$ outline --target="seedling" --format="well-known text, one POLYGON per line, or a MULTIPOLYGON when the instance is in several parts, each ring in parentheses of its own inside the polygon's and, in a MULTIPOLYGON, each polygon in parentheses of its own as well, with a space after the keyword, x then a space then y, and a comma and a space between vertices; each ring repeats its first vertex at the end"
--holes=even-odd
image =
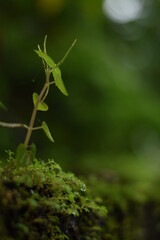
MULTIPOLYGON (((35 157, 36 149, 35 145, 33 143, 30 147, 29 144, 32 133, 32 131, 42 129, 51 142, 54 142, 53 138, 46 122, 44 120, 40 126, 34 126, 37 113, 37 111, 48 111, 48 106, 45 102, 45 100, 49 92, 50 88, 51 85, 55 85, 65 96, 68 96, 68 93, 62 79, 60 67, 77 41, 75 38, 75 40, 62 59, 56 64, 52 59, 47 53, 46 45, 47 37, 46 35, 45 37, 43 46, 43 50, 41 50, 41 48, 38 44, 38 50, 34 50, 37 54, 42 60, 43 66, 44 66, 45 76, 45 82, 39 94, 35 92, 33 94, 33 105, 34 105, 29 125, 28 125, 21 123, 12 123, 0 122, 0 126, 2 127, 17 128, 23 128, 27 129, 27 133, 23 144, 20 144, 17 149, 16 160, 18 165, 21 166, 25 166, 29 165, 33 158, 35 157), (51 80, 51 76, 53 76, 53 80, 51 80)), ((1 102, 0 103, 0 107, 6 110, 6 106, 1 102)))

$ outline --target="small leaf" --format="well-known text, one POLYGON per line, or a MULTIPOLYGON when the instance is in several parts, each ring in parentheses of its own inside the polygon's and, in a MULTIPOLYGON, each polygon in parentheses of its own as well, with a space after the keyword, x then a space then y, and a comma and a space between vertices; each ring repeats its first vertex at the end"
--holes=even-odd
MULTIPOLYGON (((48 110, 48 106, 45 102, 41 102, 38 104, 38 108, 37 109, 41 111, 47 111, 48 110)), ((39 95, 37 93, 33 93, 33 100, 34 106, 35 106, 39 95)))
POLYGON ((57 67, 55 68, 54 69, 53 67, 52 72, 55 82, 56 85, 59 89, 64 95, 68 96, 68 93, 66 89, 61 76, 61 72, 59 68, 57 67))
POLYGON ((16 155, 16 159, 19 166, 20 166, 24 165, 22 164, 26 156, 26 150, 27 152, 25 145, 24 144, 20 144, 17 149, 16 155))
POLYGON ((42 124, 42 128, 44 131, 46 135, 50 140, 50 141, 54 142, 54 141, 51 134, 49 129, 45 121, 43 121, 42 124))
POLYGON ((45 53, 41 51, 37 50, 34 50, 38 55, 40 57, 46 62, 49 67, 54 68, 56 67, 56 65, 54 61, 53 61, 51 57, 50 57, 45 53))
POLYGON ((35 158, 36 152, 36 145, 33 143, 32 142, 30 149, 30 150, 33 154, 35 158))
POLYGON ((20 144, 17 149, 16 155, 17 165, 20 167, 24 166, 26 167, 30 164, 32 160, 32 156, 30 155, 32 155, 30 151, 27 151, 27 150, 24 144, 20 144))
POLYGON ((5 105, 0 101, 0 108, 1 108, 6 111, 7 111, 7 109, 5 105))

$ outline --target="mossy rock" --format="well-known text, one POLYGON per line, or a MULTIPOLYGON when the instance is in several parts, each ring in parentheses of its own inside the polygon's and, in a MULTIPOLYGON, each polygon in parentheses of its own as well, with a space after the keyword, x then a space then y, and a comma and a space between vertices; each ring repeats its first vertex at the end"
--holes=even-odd
POLYGON ((106 220, 106 208, 95 203, 88 195, 85 184, 77 178, 71 173, 66 173, 62 171, 61 167, 52 160, 50 160, 46 163, 35 159, 33 163, 27 167, 16 167, 12 158, 5 166, 1 166, 0 171, 0 239, 7 240, 33 240, 37 239, 41 240, 73 240, 71 239, 78 240, 96 240, 107 239, 103 224, 106 220))

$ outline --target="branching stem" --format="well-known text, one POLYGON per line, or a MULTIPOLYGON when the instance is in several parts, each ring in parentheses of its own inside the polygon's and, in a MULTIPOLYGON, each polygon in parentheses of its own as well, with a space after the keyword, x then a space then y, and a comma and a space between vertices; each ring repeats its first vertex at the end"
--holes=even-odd
MULTIPOLYGON (((19 123, 12 123, 0 122, 0 126, 2 127, 13 128, 22 128, 29 129, 29 126, 25 124, 19 123)), ((42 126, 38 126, 40 127, 35 127, 31 129, 33 130, 37 130, 42 129, 42 126)))
POLYGON ((24 143, 25 146, 27 147, 29 143, 30 138, 32 133, 32 129, 33 129, 36 116, 38 108, 38 106, 42 99, 48 87, 49 77, 50 79, 50 74, 51 74, 49 70, 46 73, 46 81, 38 97, 35 105, 33 109, 30 121, 28 130, 26 136, 24 143))
MULTIPOLYGON (((23 128, 27 129, 27 132, 24 143, 24 144, 27 149, 30 139, 31 135, 33 130, 43 129, 43 125, 38 127, 34 127, 34 125, 38 109, 39 104, 44 101, 48 94, 50 87, 50 85, 54 84, 58 85, 57 84, 55 80, 50 82, 50 76, 53 70, 51 66, 47 64, 46 60, 45 62, 45 57, 42 57, 42 60, 44 67, 46 78, 45 83, 37 99, 33 109, 30 121, 29 126, 25 124, 21 123, 12 123, 0 122, 0 126, 4 127, 15 128, 23 128)), ((64 61, 68 55, 75 44, 77 40, 76 38, 75 40, 62 59, 62 60, 57 63, 55 67, 59 67, 64 61)), ((45 36, 44 43, 43 48, 44 46, 43 52, 47 55, 46 45, 47 37, 47 36, 45 36)), ((47 129, 47 136, 48 134, 51 141, 53 140, 51 136, 50 138, 50 131, 49 134, 47 129)), ((39 45, 38 44, 38 48, 42 53, 42 51, 39 45)), ((4 108, 4 107, 0 101, 1 106, 4 108)), ((63 92, 61 88, 59 89, 63 92)), ((60 81, 62 81, 61 78, 60 81)))

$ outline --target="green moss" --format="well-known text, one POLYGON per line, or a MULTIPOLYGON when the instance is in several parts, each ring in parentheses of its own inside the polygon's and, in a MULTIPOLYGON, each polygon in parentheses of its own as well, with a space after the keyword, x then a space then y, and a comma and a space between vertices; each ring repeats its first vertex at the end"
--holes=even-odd
POLYGON ((84 183, 77 178, 71 173, 66 173, 62 171, 61 167, 52 160, 50 160, 46 163, 35 159, 33 163, 27 167, 15 167, 13 158, 10 155, 10 159, 7 165, 0 168, 0 239, 7 240, 20 239, 27 239, 31 240, 40 239, 46 240, 51 239, 58 240, 77 239, 96 240, 105 239, 102 223, 106 217, 107 212, 105 207, 102 207, 95 203, 89 196, 84 183))
POLYGON ((33 240, 37 239, 72 240, 147 240, 151 239, 160 240, 160 233, 159 229, 160 221, 160 211, 159 202, 160 204, 159 184, 158 180, 152 185, 145 185, 144 182, 122 176, 113 171, 105 171, 99 172, 98 176, 90 175, 86 181, 89 188, 87 188, 83 181, 77 178, 71 173, 65 173, 58 164, 51 160, 46 163, 35 159, 33 163, 27 167, 16 167, 14 159, 11 153, 8 162, 5 166, 0 166, 0 239, 7 240, 24 239, 33 240), (108 214, 106 208, 102 206, 107 206, 108 214))

